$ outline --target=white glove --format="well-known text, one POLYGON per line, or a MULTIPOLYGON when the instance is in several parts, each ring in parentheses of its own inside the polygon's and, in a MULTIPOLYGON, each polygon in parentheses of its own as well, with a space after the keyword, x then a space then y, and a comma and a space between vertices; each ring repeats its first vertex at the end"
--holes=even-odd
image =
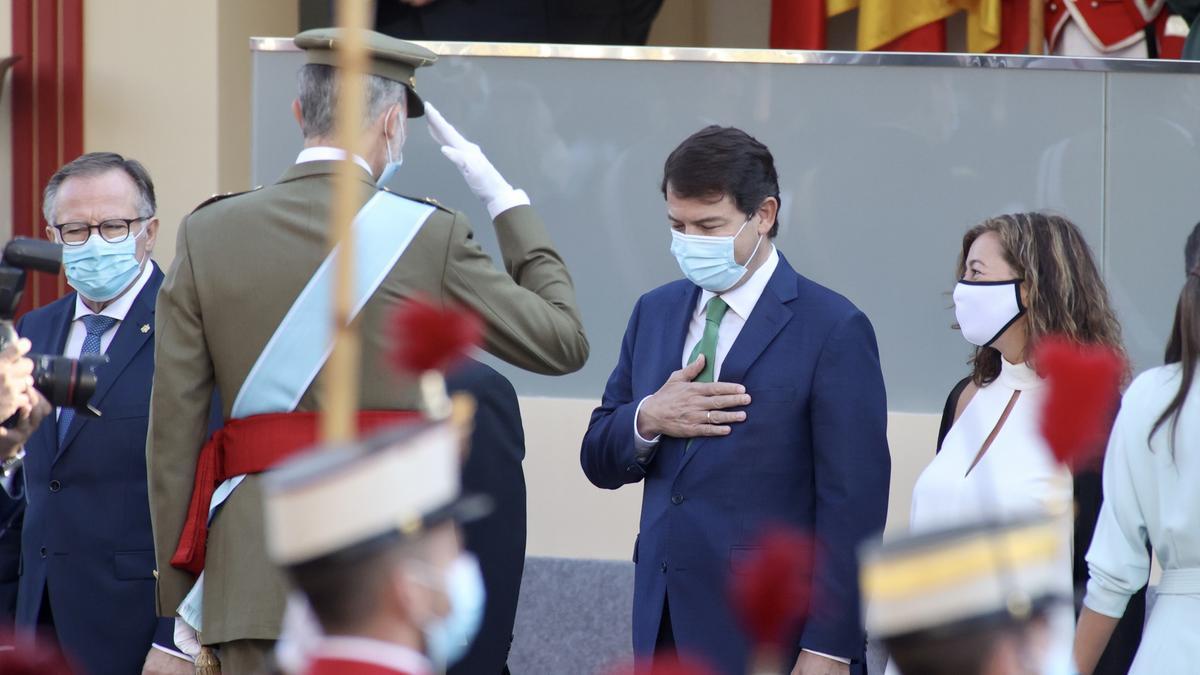
POLYGON ((197 633, 194 628, 181 618, 176 617, 174 621, 174 634, 173 638, 176 647, 193 660, 200 654, 201 646, 197 633))
POLYGON ((430 134, 441 147, 442 153, 457 166, 471 190, 487 207, 490 217, 494 219, 501 213, 516 206, 530 204, 530 200, 524 191, 514 189, 495 168, 482 152, 479 146, 465 139, 430 103, 425 102, 425 110, 430 134))

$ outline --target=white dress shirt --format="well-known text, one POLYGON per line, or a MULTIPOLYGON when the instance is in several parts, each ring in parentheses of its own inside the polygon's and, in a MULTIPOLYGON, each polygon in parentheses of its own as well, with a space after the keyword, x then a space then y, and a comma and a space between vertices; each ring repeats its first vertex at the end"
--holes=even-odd
MULTIPOLYGON (((295 164, 317 161, 340 161, 345 158, 346 153, 343 149, 327 146, 314 146, 302 150, 297 157, 295 164)), ((364 158, 358 155, 353 155, 352 160, 370 174, 374 176, 370 166, 364 158)))

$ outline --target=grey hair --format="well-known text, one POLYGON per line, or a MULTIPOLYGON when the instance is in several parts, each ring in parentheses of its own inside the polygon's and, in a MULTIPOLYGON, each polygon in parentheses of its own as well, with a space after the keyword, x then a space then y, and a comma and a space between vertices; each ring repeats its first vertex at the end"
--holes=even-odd
MULTIPOLYGON (((336 68, 320 64, 305 64, 298 73, 298 95, 301 111, 301 129, 305 139, 327 137, 333 132, 337 93, 336 68)), ((365 117, 363 123, 364 127, 368 126, 390 107, 398 104, 405 107, 407 95, 405 85, 397 81, 374 75, 367 75, 366 80, 367 96, 365 117)))
POLYGON ((54 225, 55 208, 58 192, 65 181, 72 177, 91 177, 115 170, 123 171, 135 184, 138 195, 137 203, 138 217, 149 218, 156 212, 156 200, 153 182, 144 166, 138 161, 110 152, 94 152, 82 155, 58 169, 48 182, 43 192, 43 215, 48 225, 54 225))

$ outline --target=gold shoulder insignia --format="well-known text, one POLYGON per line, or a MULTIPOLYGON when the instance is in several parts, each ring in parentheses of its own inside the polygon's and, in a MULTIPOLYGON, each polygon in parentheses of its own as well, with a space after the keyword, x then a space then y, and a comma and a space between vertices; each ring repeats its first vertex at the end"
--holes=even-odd
POLYGON ((202 202, 193 209, 193 213, 204 207, 219 201, 232 197, 256 191, 264 187, 260 185, 249 190, 214 194, 210 197, 202 202))

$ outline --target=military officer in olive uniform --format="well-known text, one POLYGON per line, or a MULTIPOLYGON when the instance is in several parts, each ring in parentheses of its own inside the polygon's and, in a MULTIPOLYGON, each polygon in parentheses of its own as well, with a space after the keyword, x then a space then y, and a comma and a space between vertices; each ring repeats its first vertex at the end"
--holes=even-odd
MULTIPOLYGON (((156 324, 156 366, 147 454, 158 573, 158 612, 176 619, 178 644, 216 646, 225 674, 251 672, 261 666, 279 631, 287 583, 265 553, 258 473, 316 440, 315 414, 325 403, 318 382, 328 351, 330 285, 326 242, 335 169, 346 154, 332 144, 338 31, 320 28, 296 35, 295 44, 308 52, 293 110, 306 142, 296 162, 274 185, 204 203, 180 225, 176 256, 159 295, 156 324), (206 443, 207 409, 214 388, 220 392, 226 426, 206 443)), ((416 408, 417 388, 394 377, 388 365, 390 309, 407 298, 420 297, 442 304, 458 303, 473 309, 485 323, 484 349, 514 365, 543 374, 566 374, 582 368, 589 352, 570 276, 524 191, 512 188, 479 150, 416 95, 414 72, 437 58, 423 47, 369 32, 368 111, 363 127, 365 155, 350 158, 361 167, 360 211, 355 221, 362 356, 360 430, 387 420, 387 412, 416 408), (410 119, 426 114, 431 133, 493 217, 506 272, 500 272, 476 242, 462 213, 380 189, 399 163, 410 119)))

